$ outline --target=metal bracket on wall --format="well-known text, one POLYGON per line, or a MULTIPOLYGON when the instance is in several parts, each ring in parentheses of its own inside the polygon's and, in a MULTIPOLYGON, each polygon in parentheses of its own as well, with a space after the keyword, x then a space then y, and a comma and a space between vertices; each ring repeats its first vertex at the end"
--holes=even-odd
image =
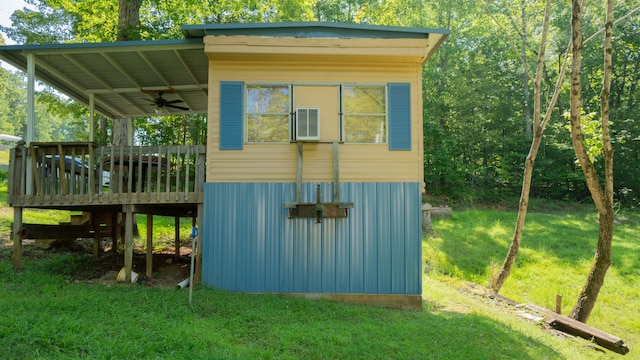
POLYGON ((311 218, 315 217, 317 223, 321 223, 322 218, 348 218, 348 209, 354 207, 353 202, 340 202, 339 185, 339 169, 338 142, 333 142, 333 163, 334 167, 333 171, 334 175, 333 187, 334 193, 334 202, 322 202, 321 188, 318 183, 316 190, 316 203, 302 203, 302 178, 303 142, 298 142, 297 180, 296 185, 296 202, 287 202, 283 203, 283 207, 289 209, 289 218, 311 218))

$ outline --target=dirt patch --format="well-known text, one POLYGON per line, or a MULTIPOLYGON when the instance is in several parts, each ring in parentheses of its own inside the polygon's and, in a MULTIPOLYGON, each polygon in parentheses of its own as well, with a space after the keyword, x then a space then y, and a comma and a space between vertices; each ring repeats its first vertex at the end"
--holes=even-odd
MULTIPOLYGON (((173 252, 158 252, 153 254, 151 277, 146 275, 146 255, 143 248, 134 248, 133 261, 133 269, 139 276, 136 284, 146 286, 174 287, 181 281, 189 277, 191 259, 190 254, 190 249, 181 249, 181 255, 176 257, 173 252)), ((124 255, 123 251, 113 252, 109 247, 101 249, 100 257, 94 261, 83 262, 83 266, 73 273, 69 274, 74 282, 84 282, 90 284, 115 285, 118 273, 124 266, 124 255)), ((71 242, 64 242, 47 249, 41 249, 35 246, 34 241, 24 240, 23 245, 23 258, 39 258, 64 253, 82 255, 93 259, 93 239, 79 239, 71 242)), ((12 251, 12 243, 7 239, 0 239, 0 257, 10 260, 12 251)))
MULTIPOLYGON (((176 260, 172 254, 153 254, 152 271, 151 277, 146 275, 146 255, 136 253, 133 257, 133 271, 138 274, 138 279, 137 284, 148 286, 159 286, 174 287, 181 281, 189 277, 190 261, 190 257, 182 256, 176 260)), ((116 254, 105 254, 97 261, 95 275, 85 281, 87 283, 108 285, 117 283, 116 280, 119 272, 124 266, 123 253, 116 254)))

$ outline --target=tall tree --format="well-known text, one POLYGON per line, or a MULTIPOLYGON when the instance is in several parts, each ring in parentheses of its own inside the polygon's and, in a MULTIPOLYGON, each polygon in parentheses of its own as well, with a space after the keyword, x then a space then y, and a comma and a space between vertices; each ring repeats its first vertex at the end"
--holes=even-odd
MULTIPOLYGON (((512 267, 515 262, 520 245, 527 211, 534 165, 535 161, 542 139, 544 129, 550 117, 555 101, 552 101, 543 121, 541 121, 541 81, 544 68, 544 62, 549 24, 549 19, 551 7, 551 1, 547 0, 546 2, 540 46, 538 54, 537 67, 536 74, 533 82, 534 90, 533 138, 529 152, 526 158, 523 179, 521 194, 519 202, 517 219, 511 244, 509 250, 502 266, 498 273, 492 280, 491 286, 494 291, 498 292, 510 273, 512 267)), ((557 83, 554 93, 554 100, 556 99, 559 92, 563 76, 560 76, 557 83)), ((522 59, 525 74, 527 74, 525 55, 522 54, 522 59)))
POLYGON ((581 322, 586 322, 596 302, 600 289, 603 284, 607 270, 611 262, 611 252, 614 220, 613 201, 613 152, 609 130, 609 99, 611 80, 612 52, 613 5, 612 0, 607 0, 604 42, 604 59, 602 89, 600 95, 602 142, 604 165, 604 177, 605 185, 603 189, 600 183, 597 172, 589 156, 583 137, 581 123, 582 110, 581 101, 581 85, 582 35, 581 21, 582 15, 582 7, 579 0, 573 0, 571 25, 572 33, 572 58, 570 115, 571 137, 577 158, 584 173, 588 187, 599 213, 599 231, 596 251, 593 263, 585 284, 572 311, 569 316, 581 322))
MULTIPOLYGON (((136 40, 140 39, 139 31, 140 25, 140 20, 139 16, 142 0, 119 0, 118 15, 117 40, 121 41, 136 40)), ((127 119, 114 119, 112 125, 112 145, 117 146, 123 146, 128 145, 128 134, 130 130, 128 127, 131 122, 127 119)))

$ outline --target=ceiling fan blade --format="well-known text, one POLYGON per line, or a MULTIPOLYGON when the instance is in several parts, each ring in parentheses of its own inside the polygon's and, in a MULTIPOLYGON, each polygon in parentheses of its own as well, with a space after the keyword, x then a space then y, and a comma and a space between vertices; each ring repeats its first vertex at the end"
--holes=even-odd
POLYGON ((183 110, 190 110, 190 109, 186 107, 180 106, 169 104, 165 104, 165 107, 169 107, 178 109, 183 110))
POLYGON ((181 103, 185 101, 179 99, 175 100, 167 101, 166 104, 170 104, 181 103))
POLYGON ((140 89, 141 92, 152 95, 159 94, 170 93, 174 93, 177 91, 171 87, 165 88, 153 87, 155 88, 140 89))

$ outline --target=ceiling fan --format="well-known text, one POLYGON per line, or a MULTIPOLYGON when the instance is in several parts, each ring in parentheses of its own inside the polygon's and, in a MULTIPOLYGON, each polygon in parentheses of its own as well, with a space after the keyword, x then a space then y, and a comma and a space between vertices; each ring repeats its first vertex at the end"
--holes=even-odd
POLYGON ((172 89, 166 90, 160 90, 156 91, 150 90, 143 90, 144 93, 150 94, 157 93, 157 97, 154 100, 144 99, 154 104, 157 109, 161 109, 166 107, 178 109, 186 111, 190 109, 187 107, 176 105, 178 103, 183 103, 184 101, 179 99, 173 100, 167 100, 161 96, 165 93, 173 93, 176 91, 172 89))

